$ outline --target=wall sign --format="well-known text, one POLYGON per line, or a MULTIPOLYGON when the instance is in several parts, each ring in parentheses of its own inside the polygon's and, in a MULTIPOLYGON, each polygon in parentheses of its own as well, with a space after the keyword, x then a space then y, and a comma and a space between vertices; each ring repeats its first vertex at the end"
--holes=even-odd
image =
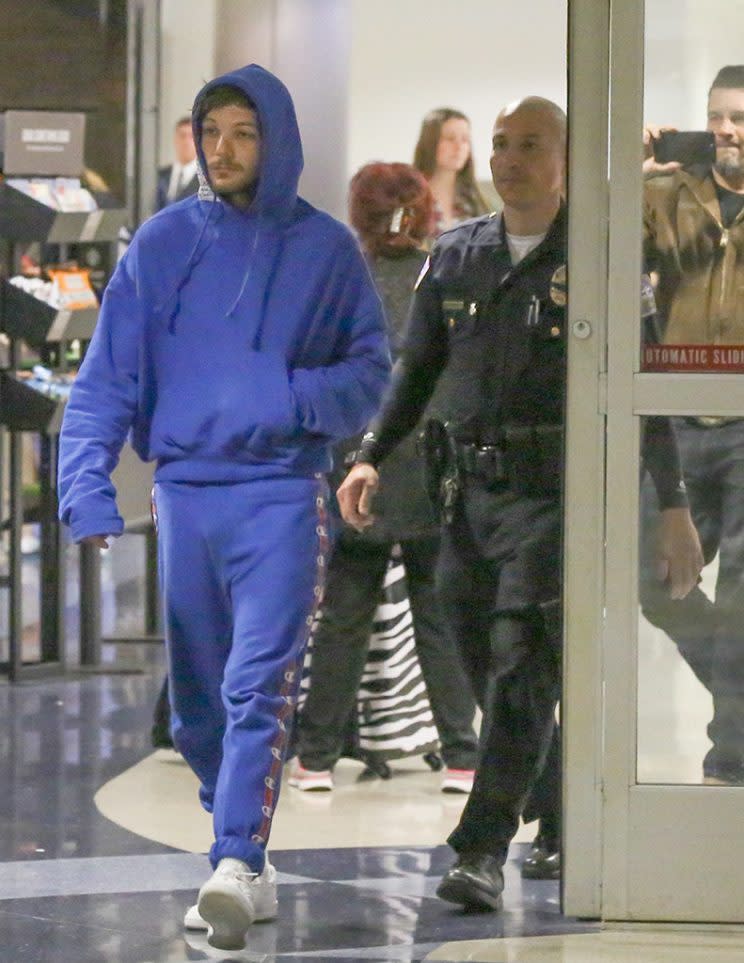
POLYGON ((744 345, 680 344, 659 345, 655 344, 642 346, 641 372, 695 372, 744 373, 744 345))
POLYGON ((72 112, 26 111, 9 110, 4 113, 4 145, 3 170, 5 175, 42 176, 66 176, 79 177, 83 170, 85 114, 72 112))

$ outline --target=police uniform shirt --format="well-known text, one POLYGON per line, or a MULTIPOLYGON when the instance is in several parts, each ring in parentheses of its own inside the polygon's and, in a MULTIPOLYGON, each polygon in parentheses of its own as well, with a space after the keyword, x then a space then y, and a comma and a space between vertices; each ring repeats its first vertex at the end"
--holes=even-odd
POLYGON ((442 408, 453 432, 461 440, 485 444, 497 442, 504 423, 557 424, 562 422, 565 379, 565 285, 566 211, 562 207, 545 237, 516 267, 512 262, 501 214, 476 219, 441 235, 416 286, 404 353, 394 375, 393 392, 372 430, 376 436, 370 457, 378 462, 414 426, 441 373, 447 368, 442 408))

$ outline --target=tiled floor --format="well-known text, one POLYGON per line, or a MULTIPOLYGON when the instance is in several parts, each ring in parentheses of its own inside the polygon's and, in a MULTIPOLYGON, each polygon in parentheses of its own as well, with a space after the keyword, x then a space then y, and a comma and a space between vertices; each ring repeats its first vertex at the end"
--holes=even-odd
MULTIPOLYGON (((223 955, 209 948, 203 937, 182 932, 181 917, 208 873, 209 821, 196 804, 194 779, 176 753, 149 749, 151 711, 160 681, 162 653, 155 647, 109 647, 101 673, 13 686, 0 681, 0 963, 159 963, 214 959, 251 961, 318 960, 330 963, 463 960, 532 963, 729 963, 744 960, 744 938, 739 932, 648 929, 615 932, 561 916, 557 883, 522 881, 517 868, 531 830, 522 828, 506 868, 505 908, 502 914, 465 914, 437 899, 434 891, 452 856, 442 841, 457 818, 462 801, 439 793, 438 777, 417 760, 399 761, 392 781, 358 781, 359 765, 349 762, 339 766, 337 787, 331 795, 309 796, 284 788, 272 841, 273 860, 279 871, 280 920, 252 928, 245 951, 223 955)), ((114 577, 108 584, 108 613, 112 607, 114 577)))
MULTIPOLYGON (((155 666, 144 674, 96 676, 13 686, 0 684, 0 766, 4 775, 0 822, 0 960, 28 963, 135 963, 208 959, 214 955, 198 937, 185 938, 179 921, 209 871, 203 851, 208 842, 208 821, 198 810, 191 776, 175 754, 161 751, 152 755, 148 743, 150 712, 160 673, 155 666), (98 810, 94 800, 108 795, 103 811, 137 825, 152 837, 158 835, 158 808, 182 823, 177 847, 124 828, 98 810), (150 793, 139 777, 149 773, 150 793)), ((516 844, 509 865, 507 907, 501 916, 465 915, 435 898, 434 888, 452 858, 445 845, 422 845, 422 830, 414 818, 415 799, 424 797, 424 840, 440 844, 443 829, 457 818, 458 806, 438 791, 438 776, 408 763, 387 783, 356 783, 355 763, 346 765, 333 801, 355 815, 349 824, 352 840, 338 823, 339 846, 329 847, 330 836, 314 833, 312 813, 319 802, 285 786, 284 831, 279 823, 273 859, 280 873, 280 921, 253 928, 247 950, 234 959, 421 960, 447 942, 540 933, 561 934, 588 929, 559 915, 557 884, 521 882, 515 863, 526 844, 516 844), (380 845, 376 827, 381 817, 396 825, 397 845, 380 845), (367 797, 372 799, 368 820, 359 821, 367 797), (304 847, 285 846, 304 835, 304 847)))

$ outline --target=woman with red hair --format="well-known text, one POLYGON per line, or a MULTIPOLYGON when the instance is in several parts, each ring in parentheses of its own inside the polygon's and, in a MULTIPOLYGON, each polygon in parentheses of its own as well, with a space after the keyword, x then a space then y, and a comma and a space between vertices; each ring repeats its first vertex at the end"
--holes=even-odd
MULTIPOLYGON (((478 742, 472 723, 476 706, 456 650, 443 631, 434 590, 434 571, 439 549, 438 521, 427 498, 415 430, 384 464, 385 482, 379 489, 384 493, 375 504, 375 524, 362 534, 345 525, 339 533, 327 574, 322 616, 313 639, 310 689, 298 720, 296 745, 298 758, 288 783, 300 789, 328 790, 333 787, 332 768, 344 750, 364 670, 376 610, 393 547, 399 545, 405 572, 417 654, 426 686, 446 768, 442 791, 470 792, 478 742)), ((364 166, 351 180, 349 202, 350 220, 358 235, 384 306, 393 357, 401 352, 410 295, 427 257, 421 246, 432 230, 433 198, 425 178, 409 164, 376 162, 364 166)), ((358 447, 359 437, 337 452, 337 465, 358 447)))
POLYGON ((349 216, 369 265, 385 307, 392 353, 395 358, 400 350, 409 303, 415 282, 426 259, 424 244, 434 228, 435 213, 433 196, 426 180, 413 166, 403 163, 373 162, 362 167, 351 180, 349 194, 349 216))
POLYGON ((428 241, 433 241, 439 234, 462 221, 489 212, 489 207, 478 186, 475 176, 472 152, 470 121, 465 114, 452 108, 445 107, 432 110, 424 117, 414 153, 413 166, 425 176, 431 188, 435 205, 435 222, 428 241))

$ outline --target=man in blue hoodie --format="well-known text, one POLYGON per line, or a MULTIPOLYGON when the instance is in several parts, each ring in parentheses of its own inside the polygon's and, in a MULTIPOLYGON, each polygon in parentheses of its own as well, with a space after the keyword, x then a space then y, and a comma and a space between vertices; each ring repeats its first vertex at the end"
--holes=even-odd
POLYGON ((215 841, 209 853, 214 872, 185 918, 186 926, 208 929, 211 944, 223 949, 241 948, 250 923, 276 915, 276 875, 265 855, 305 647, 321 593, 327 548, 325 472, 330 468, 330 445, 362 429, 378 407, 390 370, 380 304, 355 241, 347 229, 296 196, 303 154, 291 96, 277 78, 254 64, 210 81, 197 96, 192 121, 203 183, 199 194, 165 208, 141 227, 107 287, 95 333, 71 394, 61 434, 59 468, 60 514, 75 540, 103 547, 123 529, 110 476, 128 432, 139 456, 156 462, 154 495, 169 664, 174 743, 200 779, 202 805, 213 814, 215 841))

